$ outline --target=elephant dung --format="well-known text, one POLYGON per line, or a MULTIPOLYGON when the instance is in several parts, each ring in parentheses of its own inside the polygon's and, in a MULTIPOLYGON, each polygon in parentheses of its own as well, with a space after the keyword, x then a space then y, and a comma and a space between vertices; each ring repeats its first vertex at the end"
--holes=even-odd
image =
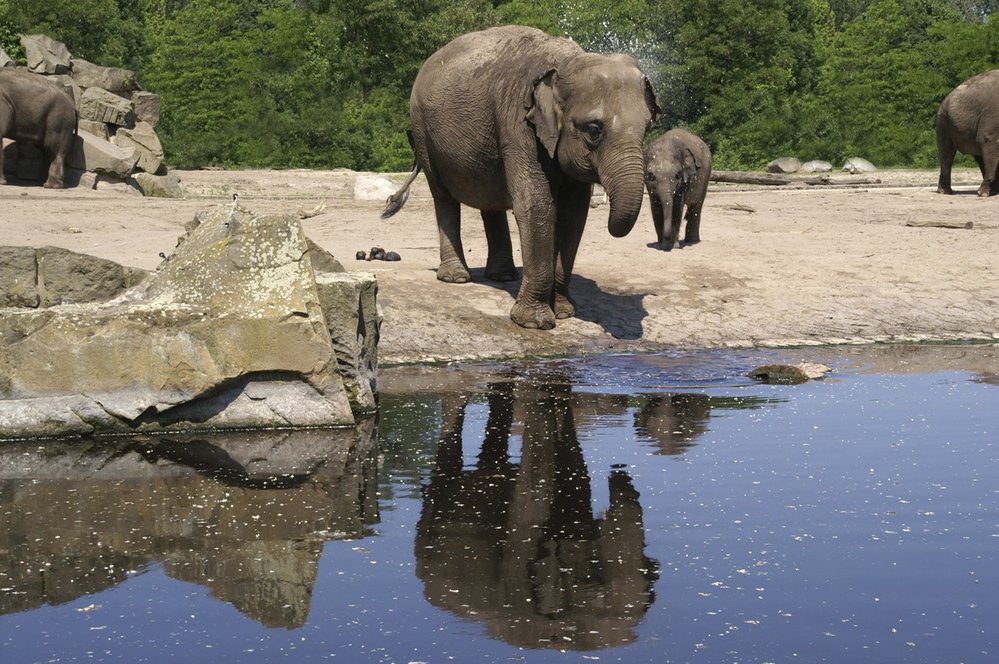
MULTIPOLYGON (((233 205, 224 205, 200 215, 198 224, 151 276, 112 300, 93 304, 71 304, 36 310, 10 309, 0 315, 0 438, 77 435, 145 431, 345 425, 354 423, 354 412, 370 411, 374 400, 369 394, 352 404, 339 365, 325 311, 336 312, 338 307, 328 301, 337 289, 319 289, 300 221, 292 215, 258 216, 233 205)), ((373 395, 378 320, 373 276, 351 275, 355 282, 350 288, 360 295, 340 308, 360 307, 348 337, 335 342, 366 363, 350 380, 364 379, 373 395)), ((361 387, 350 388, 357 397, 361 387)))

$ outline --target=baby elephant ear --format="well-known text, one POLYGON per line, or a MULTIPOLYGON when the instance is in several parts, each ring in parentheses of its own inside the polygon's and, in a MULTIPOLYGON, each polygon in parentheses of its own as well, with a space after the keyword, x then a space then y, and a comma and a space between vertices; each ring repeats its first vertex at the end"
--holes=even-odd
POLYGON ((550 157, 554 159, 562 122, 562 116, 557 97, 555 86, 557 75, 555 69, 551 69, 534 81, 531 104, 526 118, 533 127, 536 135, 543 145, 550 157))

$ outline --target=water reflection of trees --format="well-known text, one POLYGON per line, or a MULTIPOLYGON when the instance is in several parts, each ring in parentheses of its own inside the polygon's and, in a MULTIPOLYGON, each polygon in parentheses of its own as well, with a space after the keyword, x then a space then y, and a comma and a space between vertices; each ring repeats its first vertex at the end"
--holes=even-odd
POLYGON ((592 649, 632 641, 634 629, 654 600, 653 584, 658 575, 658 563, 646 556, 642 509, 628 473, 619 469, 609 474, 610 506, 599 518, 591 513, 591 481, 577 437, 573 395, 568 384, 558 380, 541 384, 502 382, 488 386, 488 421, 476 464, 470 469, 463 465, 463 437, 467 398, 457 392, 444 396, 440 439, 434 469, 426 489, 416 540, 417 574, 423 582, 427 598, 436 605, 483 622, 495 637, 522 647, 592 649), (511 443, 516 423, 521 428, 520 463, 511 460, 511 443))
POLYGON ((0 451, 0 574, 0 614, 22 612, 47 604, 61 604, 111 587, 158 562, 170 577, 206 586, 213 595, 267 626, 292 628, 305 624, 324 540, 364 536, 367 526, 378 520, 375 485, 374 422, 366 422, 355 429, 276 432, 195 440, 174 437, 95 443, 4 444, 0 451))

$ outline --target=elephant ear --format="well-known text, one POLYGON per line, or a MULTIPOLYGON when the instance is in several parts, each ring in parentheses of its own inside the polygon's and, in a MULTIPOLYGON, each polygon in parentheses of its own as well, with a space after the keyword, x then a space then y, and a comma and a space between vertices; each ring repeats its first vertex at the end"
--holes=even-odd
POLYGON ((533 82, 532 97, 526 119, 533 127, 536 135, 545 148, 550 157, 554 159, 562 123, 562 114, 555 87, 557 76, 556 69, 551 69, 533 82))
POLYGON ((648 128, 650 130, 655 126, 661 117, 662 113, 662 110, 658 104, 656 96, 651 84, 647 77, 643 77, 646 102, 651 114, 651 119, 648 128))

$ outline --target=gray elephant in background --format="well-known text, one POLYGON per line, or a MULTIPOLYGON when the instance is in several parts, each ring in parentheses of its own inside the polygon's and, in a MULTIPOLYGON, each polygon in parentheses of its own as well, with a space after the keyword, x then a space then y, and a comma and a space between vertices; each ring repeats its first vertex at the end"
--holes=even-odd
MULTIPOLYGON (((65 162, 74 146, 78 125, 78 115, 72 98, 56 84, 39 75, 21 69, 1 68, 0 73, 0 137, 36 144, 42 147, 51 161, 45 187, 61 189, 64 185, 65 162)), ((0 149, 0 184, 6 184, 3 168, 3 153, 0 149)))
POLYGON ((650 144, 646 151, 646 180, 657 239, 656 247, 669 252, 676 243, 685 207, 686 212, 685 245, 700 242, 699 231, 702 208, 705 198, 712 167, 711 153, 706 143, 694 134, 682 128, 675 128, 669 130, 650 144), (669 218, 669 228, 665 226, 669 218))
POLYGON ((416 77, 411 96, 411 141, 417 159, 411 176, 391 199, 381 217, 391 217, 406 202, 409 187, 421 169, 425 172, 435 205, 440 245, 439 280, 461 284, 471 279, 460 238, 460 204, 481 210, 488 246, 485 276, 495 280, 514 280, 516 276, 506 211, 512 209, 519 231, 523 264, 521 285, 510 317, 525 328, 551 329, 557 320, 575 315, 575 306, 569 296, 569 281, 587 217, 593 183, 602 183, 610 200, 608 231, 617 238, 626 235, 635 225, 643 200, 643 139, 661 114, 652 87, 632 56, 588 53, 574 42, 522 26, 502 26, 460 36, 429 57, 416 77))
POLYGON ((940 170, 937 193, 952 194, 951 173, 953 162, 957 151, 973 156, 980 168, 984 180, 977 191, 979 197, 989 197, 996 179, 999 162, 999 68, 976 75, 963 82, 947 95, 939 107, 936 119, 936 134, 940 165, 940 170))

